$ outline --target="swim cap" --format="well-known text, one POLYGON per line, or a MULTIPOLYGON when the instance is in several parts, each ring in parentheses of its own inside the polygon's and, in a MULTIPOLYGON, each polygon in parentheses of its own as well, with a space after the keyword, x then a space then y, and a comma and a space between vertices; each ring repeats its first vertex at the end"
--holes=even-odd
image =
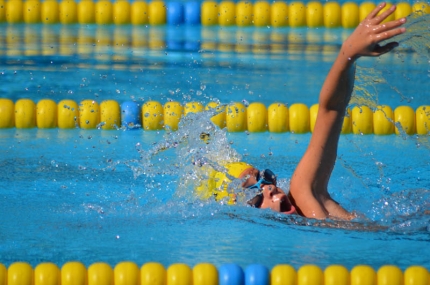
POLYGON ((234 163, 229 163, 225 165, 225 167, 228 171, 228 174, 236 178, 239 178, 240 176, 246 169, 253 168, 253 166, 244 162, 232 162, 234 163))
POLYGON ((223 200, 224 198, 229 197, 228 204, 235 204, 235 195, 231 193, 228 193, 228 185, 232 182, 228 175, 235 178, 239 178, 242 173, 247 169, 252 168, 252 166, 246 163, 242 162, 234 162, 232 163, 226 163, 225 167, 227 171, 227 174, 223 172, 212 170, 208 172, 208 178, 201 181, 200 185, 196 188, 196 192, 199 197, 203 199, 208 199, 214 196, 217 201, 223 200))

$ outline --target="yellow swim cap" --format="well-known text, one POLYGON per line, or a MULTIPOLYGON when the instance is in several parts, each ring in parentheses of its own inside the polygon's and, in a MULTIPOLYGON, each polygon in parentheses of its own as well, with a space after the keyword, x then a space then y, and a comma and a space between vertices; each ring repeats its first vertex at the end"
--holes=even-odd
MULTIPOLYGON (((204 181, 201 181, 201 183, 196 189, 196 194, 203 199, 207 199, 214 196, 217 201, 219 201, 229 196, 230 198, 227 204, 234 204, 235 200, 234 194, 228 193, 228 185, 232 182, 227 176, 224 172, 217 171, 213 170, 209 172, 208 179, 204 181)), ((228 175, 229 175, 235 178, 239 178, 242 172, 247 169, 254 167, 244 162, 233 162, 225 165, 228 175)))
POLYGON ((245 170, 253 167, 253 166, 244 162, 232 162, 234 163, 229 163, 225 165, 225 167, 228 171, 228 174, 238 179, 243 172, 245 170))

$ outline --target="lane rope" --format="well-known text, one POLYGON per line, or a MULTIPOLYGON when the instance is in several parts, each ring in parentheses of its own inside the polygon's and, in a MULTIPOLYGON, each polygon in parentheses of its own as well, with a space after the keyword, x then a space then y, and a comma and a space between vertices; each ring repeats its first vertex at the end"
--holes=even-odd
MULTIPOLYGON (((93 100, 84 100, 79 103, 73 100, 65 99, 57 103, 50 99, 43 99, 36 103, 30 99, 20 99, 15 102, 6 98, 0 98, 0 129, 13 128, 25 129, 34 128, 46 129, 55 128, 68 129, 72 128, 109 130, 120 129, 142 129, 146 131, 153 131, 165 129, 177 130, 180 119, 190 113, 195 113, 215 108, 218 112, 211 119, 213 123, 229 132, 246 132, 255 133, 264 132, 281 133, 290 132, 299 134, 313 132, 318 111, 318 103, 309 107, 305 104, 299 103, 288 105, 281 103, 273 103, 268 107, 258 101, 245 106, 242 102, 235 102, 225 105, 219 105, 214 102, 210 102, 205 106, 199 102, 188 102, 184 104, 173 101, 164 103, 153 101, 143 102, 127 101, 120 103, 114 100, 106 100, 99 103, 93 100)), ((389 106, 381 105, 373 109, 366 106, 355 106, 347 110, 342 129, 342 134, 364 134, 387 135, 393 134, 402 135, 426 135, 430 133, 430 105, 422 105, 415 110, 409 106, 399 106, 394 109, 389 106)))
MULTIPOLYGON (((158 0, 148 2, 140 0, 134 1, 118 0, 114 2, 107 0, 94 1, 90 0, 75 1, 71 0, 66 0, 59 2, 52 0, 41 1, 37 0, 0 0, 5 5, 0 5, 0 22, 33 24, 37 23, 52 24, 58 23, 65 24, 95 24, 104 25, 108 24, 123 25, 127 24, 138 25, 201 25, 208 26, 217 25, 224 26, 287 27, 302 27, 355 28, 376 5, 372 2, 364 2, 360 4, 353 2, 340 3, 333 1, 323 3, 318 1, 271 2, 260 0, 254 2, 244 1, 234 2, 229 0, 218 2, 209 0, 201 2, 197 1, 178 2, 174 1, 165 2, 158 0)), ((419 2, 411 4, 407 2, 400 2, 396 11, 390 20, 405 17, 414 12, 430 13, 430 5, 426 2, 419 2)), ((393 4, 387 3, 386 10, 393 4)))
POLYGON ((236 264, 225 264, 218 267, 210 263, 198 263, 193 268, 183 263, 175 263, 165 268, 162 264, 155 262, 149 262, 144 264, 139 268, 135 262, 120 262, 112 268, 109 264, 103 262, 93 263, 86 268, 81 262, 66 262, 60 269, 56 264, 47 262, 38 264, 33 270, 31 265, 25 262, 14 262, 7 268, 0 263, 0 280, 5 280, 7 284, 33 285, 50 285, 57 284, 68 285, 85 284, 92 285, 111 284, 120 285, 187 284, 202 285, 253 284, 257 285, 270 284, 348 284, 352 285, 367 284, 389 285, 396 284, 428 284, 430 280, 428 270, 421 266, 411 266, 402 271, 399 267, 391 265, 384 265, 376 270, 366 265, 357 265, 350 270, 340 265, 329 265, 324 270, 314 264, 306 264, 295 270, 292 266, 285 264, 276 265, 270 271, 266 266, 259 264, 251 264, 244 268, 236 264))

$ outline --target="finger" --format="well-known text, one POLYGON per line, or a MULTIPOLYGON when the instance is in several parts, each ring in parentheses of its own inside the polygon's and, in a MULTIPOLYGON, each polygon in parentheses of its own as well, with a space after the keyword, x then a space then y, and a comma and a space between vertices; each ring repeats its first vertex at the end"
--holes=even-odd
POLYGON ((391 30, 401 26, 402 25, 406 23, 406 18, 402 18, 397 20, 392 21, 382 24, 381 25, 381 29, 379 30, 384 31, 391 30))
POLYGON ((390 16, 396 10, 396 6, 394 5, 393 5, 387 9, 380 14, 375 17, 374 20, 376 24, 378 24, 380 23, 390 16))
POLYGON ((402 27, 403 28, 392 29, 388 31, 385 31, 380 33, 376 36, 377 42, 380 42, 386 40, 403 33, 407 30, 406 29, 402 27))
POLYGON ((366 20, 370 20, 376 17, 381 10, 386 6, 386 3, 384 2, 380 4, 372 10, 365 19, 366 20))
POLYGON ((406 18, 402 18, 402 19, 397 20, 382 24, 381 24, 374 28, 375 33, 378 35, 397 28, 404 24, 406 22, 406 18))

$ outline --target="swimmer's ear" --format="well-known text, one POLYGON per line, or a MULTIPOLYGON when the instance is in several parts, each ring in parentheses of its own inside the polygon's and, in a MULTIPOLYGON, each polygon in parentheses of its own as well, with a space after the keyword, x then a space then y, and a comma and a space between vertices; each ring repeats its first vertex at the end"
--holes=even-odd
POLYGON ((200 135, 200 139, 203 140, 207 145, 210 141, 210 135, 211 134, 207 133, 202 132, 200 135))

